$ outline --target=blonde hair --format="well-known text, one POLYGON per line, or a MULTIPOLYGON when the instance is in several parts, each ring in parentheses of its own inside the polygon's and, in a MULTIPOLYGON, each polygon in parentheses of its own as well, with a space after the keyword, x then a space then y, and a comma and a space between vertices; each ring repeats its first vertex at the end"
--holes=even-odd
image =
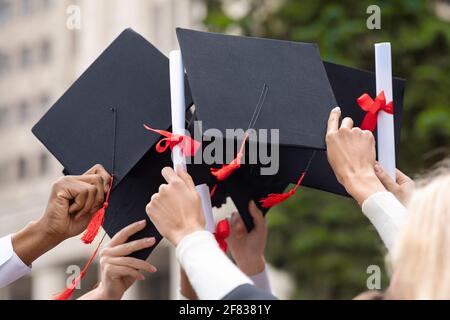
POLYGON ((408 206, 408 218, 390 257, 393 271, 391 286, 387 293, 387 298, 400 299, 450 299, 450 170, 447 161, 440 169, 429 175, 428 178, 418 183, 418 187, 415 191, 408 206))

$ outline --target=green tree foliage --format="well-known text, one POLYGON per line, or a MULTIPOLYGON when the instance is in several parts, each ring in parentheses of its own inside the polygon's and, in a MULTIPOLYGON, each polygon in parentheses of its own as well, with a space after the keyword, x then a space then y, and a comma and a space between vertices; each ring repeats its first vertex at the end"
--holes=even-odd
MULTIPOLYGON (((416 174, 448 155, 450 135, 450 23, 437 17, 435 9, 436 2, 423 0, 386 1, 362 0, 335 0, 209 0, 205 23, 210 31, 239 33, 247 35, 318 43, 322 58, 334 62, 374 71, 374 43, 388 41, 393 45, 393 74, 407 79, 399 167, 409 174, 416 174), (375 4, 381 8, 381 30, 368 30, 366 24, 368 6, 375 4), (241 17, 231 17, 224 4, 228 1, 240 1, 248 4, 247 13, 241 17)), ((324 298, 347 299, 366 289, 367 267, 372 264, 384 265, 384 249, 375 231, 352 200, 304 188, 295 197, 271 211, 269 216, 270 234, 268 246, 268 259, 271 263, 288 271, 293 275, 297 288, 293 298, 324 298)), ((384 274, 382 279, 383 289, 388 284, 388 277, 384 274)))

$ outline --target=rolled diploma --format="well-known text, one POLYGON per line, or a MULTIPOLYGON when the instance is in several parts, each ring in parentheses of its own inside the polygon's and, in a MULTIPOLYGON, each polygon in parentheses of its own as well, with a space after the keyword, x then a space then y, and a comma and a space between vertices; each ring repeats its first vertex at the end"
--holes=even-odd
MULTIPOLYGON (((180 50, 175 50, 170 52, 169 57, 170 79, 171 105, 172 131, 174 134, 185 135, 185 106, 184 73, 184 69, 181 52, 180 50)), ((196 189, 201 198, 203 210, 205 218, 205 229, 211 232, 214 232, 214 221, 212 213, 212 209, 209 188, 206 184, 196 186, 196 189)), ((182 154, 181 149, 177 144, 172 151, 172 157, 174 169, 179 165, 182 165, 183 169, 187 170, 185 159, 182 154)))
MULTIPOLYGON (((395 141, 394 120, 394 116, 381 110, 377 116, 377 138, 378 160, 381 165, 388 173, 395 181, 395 171, 396 167, 395 158, 395 141)), ((375 60, 376 82, 376 91, 377 96, 383 89, 387 103, 393 100, 392 85, 391 49, 390 43, 377 43, 375 46, 375 60)))

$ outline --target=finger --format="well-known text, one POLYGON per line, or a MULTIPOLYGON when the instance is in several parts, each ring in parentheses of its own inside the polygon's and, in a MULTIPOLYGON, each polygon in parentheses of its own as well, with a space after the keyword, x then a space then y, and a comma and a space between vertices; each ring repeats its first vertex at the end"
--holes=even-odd
POLYGON ((176 168, 176 172, 180 178, 184 181, 187 186, 192 189, 195 189, 195 185, 193 181, 191 176, 183 169, 181 165, 178 165, 176 168))
POLYGON ((399 185, 403 184, 407 182, 414 181, 411 178, 398 169, 396 169, 396 181, 399 185))
POLYGON ((84 175, 93 174, 97 174, 101 176, 103 180, 104 191, 105 193, 108 191, 110 183, 111 183, 111 176, 105 169, 102 165, 98 164, 94 165, 94 166, 84 173, 84 175))
POLYGON ((397 186, 396 182, 392 179, 386 171, 377 163, 374 166, 374 170, 376 175, 380 181, 388 191, 393 192, 396 190, 397 186))
POLYGON ((151 247, 155 244, 156 241, 154 237, 150 237, 152 238, 147 238, 136 240, 123 244, 118 245, 113 247, 110 247, 107 252, 109 256, 113 256, 120 257, 127 256, 137 251, 151 247))
POLYGON ((137 280, 145 280, 145 277, 138 271, 132 268, 127 267, 108 264, 105 268, 105 273, 107 277, 114 280, 115 279, 125 277, 131 277, 137 280))
POLYGON ((69 196, 66 198, 72 201, 70 205, 68 210, 70 214, 76 214, 81 211, 84 207, 88 196, 88 191, 85 185, 89 185, 83 182, 74 182, 72 181, 67 183, 64 187, 69 196))
POLYGON ((169 183, 169 184, 175 180, 179 179, 178 178, 177 174, 175 172, 172 168, 168 167, 164 167, 161 172, 162 176, 163 176, 167 183, 169 183))
POLYGON ((232 235, 239 235, 243 232, 245 227, 242 219, 238 213, 236 212, 234 212, 231 216, 231 221, 230 226, 231 224, 231 231, 232 235))
POLYGON ((261 226, 265 223, 265 220, 263 214, 260 209, 256 206, 255 202, 253 200, 249 202, 249 207, 248 205, 250 215, 252 216, 255 227, 255 229, 260 227, 261 226))
POLYGON ((144 229, 146 225, 146 220, 144 219, 131 224, 124 228, 115 235, 108 244, 107 246, 109 247, 113 247, 126 242, 130 236, 144 229))
POLYGON ((113 265, 129 267, 137 270, 146 271, 150 273, 156 272, 158 270, 153 265, 143 260, 135 258, 129 257, 108 257, 107 262, 113 265))
POLYGON ((77 213, 77 220, 83 217, 84 215, 91 214, 97 211, 99 208, 96 204, 97 192, 97 188, 91 184, 85 183, 85 187, 87 190, 87 195, 84 207, 77 213))
POLYGON ((98 207, 97 209, 101 207, 105 199, 104 182, 103 178, 101 175, 95 174, 90 174, 86 175, 78 176, 75 178, 79 181, 82 181, 90 184, 96 187, 97 189, 96 199, 95 200, 98 207))
POLYGON ((335 107, 335 108, 331 110, 328 121, 327 129, 327 133, 335 131, 337 131, 339 127, 339 120, 341 113, 341 111, 339 107, 335 107))
POLYGON ((342 122, 340 128, 345 128, 352 129, 353 125, 353 121, 352 118, 348 117, 345 117, 342 122))

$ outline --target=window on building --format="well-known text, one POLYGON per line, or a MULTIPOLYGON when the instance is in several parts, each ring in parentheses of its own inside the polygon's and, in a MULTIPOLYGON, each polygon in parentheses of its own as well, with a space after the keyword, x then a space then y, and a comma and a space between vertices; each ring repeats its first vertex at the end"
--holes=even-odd
POLYGON ((42 175, 46 175, 49 171, 50 165, 49 161, 49 157, 47 153, 41 153, 40 157, 39 158, 39 174, 42 175))
POLYGON ((138 298, 144 300, 159 300, 170 299, 170 268, 171 256, 170 247, 160 247, 152 252, 152 261, 159 267, 157 272, 146 275, 146 280, 137 282, 138 287, 137 290, 138 298))
POLYGON ((21 278, 17 280, 11 284, 6 288, 9 301, 10 300, 31 300, 32 298, 32 280, 30 275, 21 278))
POLYGON ((7 54, 0 52, 0 76, 1 76, 6 73, 10 70, 10 58, 7 54))
POLYGON ((23 180, 27 177, 28 173, 28 165, 27 161, 24 157, 20 157, 18 161, 18 178, 19 180, 23 180))
POLYGON ((0 25, 7 22, 11 17, 12 13, 11 8, 11 4, 9 0, 0 0, 0 25))
POLYGON ((7 127, 9 119, 9 110, 7 107, 3 106, 1 106, 0 109, 0 129, 7 127))
POLYGON ((8 174, 8 162, 1 162, 0 165, 0 187, 1 185, 1 184, 7 182, 8 174))
POLYGON ((21 0, 20 3, 20 11, 22 15, 30 15, 33 11, 33 1, 36 1, 34 0, 21 0))
POLYGON ((53 0, 40 0, 41 8, 46 9, 50 8, 52 4, 53 0))
POLYGON ((30 117, 31 113, 31 109, 29 103, 26 101, 21 101, 18 106, 18 119, 20 123, 23 123, 27 121, 30 117))
POLYGON ((40 61, 43 63, 47 63, 51 60, 52 54, 52 44, 50 40, 48 39, 44 39, 46 40, 43 40, 40 46, 40 61))
POLYGON ((73 58, 77 57, 78 53, 79 45, 79 41, 80 37, 79 36, 79 32, 76 32, 76 30, 72 30, 72 32, 70 32, 70 52, 73 58))
POLYGON ((50 97, 47 93, 43 93, 39 99, 39 104, 42 110, 46 111, 50 106, 50 97))
POLYGON ((20 56, 20 65, 22 68, 26 68, 30 66, 32 62, 32 53, 30 48, 26 47, 25 47, 21 49, 20 56))
POLYGON ((150 20, 151 26, 151 30, 153 37, 154 42, 156 43, 160 43, 161 41, 161 34, 162 16, 163 12, 162 8, 160 4, 154 4, 151 8, 151 16, 150 20))

